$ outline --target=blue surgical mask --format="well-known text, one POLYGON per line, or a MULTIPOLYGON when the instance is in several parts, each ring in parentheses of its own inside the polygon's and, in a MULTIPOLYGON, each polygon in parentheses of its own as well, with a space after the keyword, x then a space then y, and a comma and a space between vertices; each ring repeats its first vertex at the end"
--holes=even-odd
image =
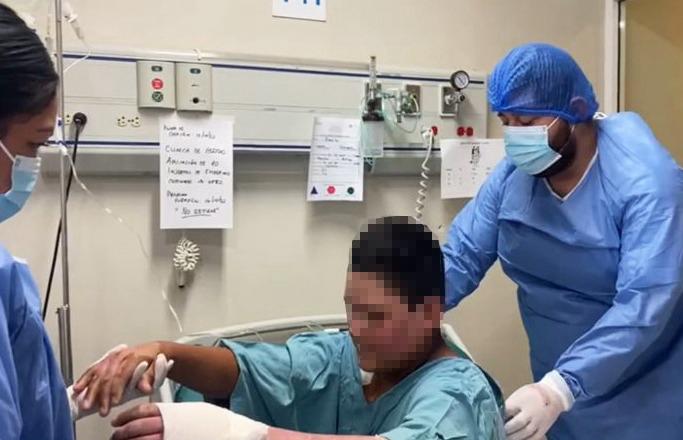
POLYGON ((0 147, 13 163, 11 177, 12 181, 10 190, 3 194, 0 194, 0 222, 4 221, 13 216, 22 209, 32 192, 37 181, 40 169, 41 159, 37 157, 29 157, 17 155, 15 158, 0 140, 0 147))
POLYGON ((550 146, 548 136, 549 129, 557 122, 558 118, 555 118, 551 124, 547 126, 504 126, 504 141, 507 155, 516 166, 516 167, 530 175, 536 175, 541 173, 549 168, 563 157, 550 146))

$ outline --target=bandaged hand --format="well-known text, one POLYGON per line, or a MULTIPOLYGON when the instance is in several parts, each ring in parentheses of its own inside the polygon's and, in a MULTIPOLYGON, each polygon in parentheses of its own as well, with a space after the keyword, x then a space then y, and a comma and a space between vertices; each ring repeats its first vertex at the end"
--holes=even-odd
POLYGON ((505 402, 506 418, 505 430, 508 440, 541 440, 556 421, 562 412, 567 411, 573 406, 574 398, 565 381, 559 373, 552 371, 545 376, 540 382, 523 386, 512 394, 505 402))
POLYGON ((67 389, 71 410, 71 416, 74 421, 99 411, 101 416, 106 416, 111 408, 137 398, 149 395, 161 386, 173 365, 173 360, 167 360, 163 353, 159 353, 158 344, 147 344, 131 349, 124 345, 120 345, 109 351, 100 359, 92 365, 88 369, 75 384, 67 389))
POLYGON ((203 402, 189 402, 185 403, 161 403, 140 405, 117 416, 111 424, 116 428, 111 440, 129 440, 141 438, 149 440, 266 440, 269 427, 262 423, 255 421, 226 409, 203 402))

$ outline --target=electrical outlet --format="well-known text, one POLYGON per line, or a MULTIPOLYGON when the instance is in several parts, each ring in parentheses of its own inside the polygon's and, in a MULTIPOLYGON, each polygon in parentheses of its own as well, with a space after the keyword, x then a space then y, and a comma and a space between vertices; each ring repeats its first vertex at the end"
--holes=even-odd
POLYGON ((116 118, 116 123, 117 127, 122 128, 129 127, 138 128, 142 126, 142 120, 139 115, 133 116, 127 116, 123 115, 116 118))
POLYGON ((73 122, 73 115, 69 113, 66 113, 64 117, 64 124, 67 125, 67 126, 72 124, 73 122))

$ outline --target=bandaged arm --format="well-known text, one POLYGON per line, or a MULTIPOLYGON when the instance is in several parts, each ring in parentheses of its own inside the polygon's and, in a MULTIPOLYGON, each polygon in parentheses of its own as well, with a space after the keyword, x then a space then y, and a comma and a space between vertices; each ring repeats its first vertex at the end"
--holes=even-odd
POLYGON ((188 402, 186 403, 175 403, 157 404, 162 416, 164 428, 164 440, 185 440, 189 439, 198 440, 328 440, 341 439, 345 440, 380 439, 375 436, 358 436, 311 434, 274 428, 223 408, 202 402, 188 402))

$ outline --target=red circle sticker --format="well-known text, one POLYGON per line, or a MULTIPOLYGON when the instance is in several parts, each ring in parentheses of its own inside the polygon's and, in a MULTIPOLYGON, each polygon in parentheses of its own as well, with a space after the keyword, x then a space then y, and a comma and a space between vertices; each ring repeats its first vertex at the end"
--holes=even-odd
POLYGON ((155 90, 159 90, 163 88, 164 85, 163 80, 160 79, 160 78, 156 78, 152 80, 152 86, 155 90))
POLYGON ((467 127, 466 132, 468 137, 472 137, 474 134, 474 129, 471 127, 467 127))
POLYGON ((335 194, 336 190, 337 189, 333 186, 328 186, 327 189, 327 193, 330 194, 335 194))
POLYGON ((465 128, 463 127, 458 127, 457 131, 457 135, 461 137, 465 135, 465 128))

